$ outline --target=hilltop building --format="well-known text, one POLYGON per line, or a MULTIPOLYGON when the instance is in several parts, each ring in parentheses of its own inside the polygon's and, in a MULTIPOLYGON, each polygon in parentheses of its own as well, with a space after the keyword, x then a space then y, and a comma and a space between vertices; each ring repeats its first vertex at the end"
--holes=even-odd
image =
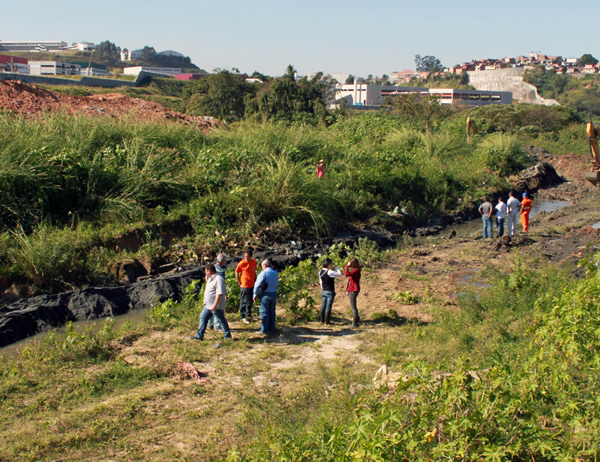
POLYGON ((0 41, 0 51, 11 52, 25 52, 54 51, 61 51, 67 48, 67 43, 62 41, 0 41))

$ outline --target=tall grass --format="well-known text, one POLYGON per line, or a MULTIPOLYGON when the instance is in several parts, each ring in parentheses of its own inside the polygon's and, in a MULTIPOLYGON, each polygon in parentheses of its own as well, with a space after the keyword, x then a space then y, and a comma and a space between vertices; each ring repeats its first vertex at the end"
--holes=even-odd
POLYGON ((521 166, 511 157, 518 152, 514 141, 499 148, 491 142, 467 144, 463 133, 445 132, 427 134, 401 127, 399 119, 381 114, 367 114, 340 120, 328 128, 271 124, 240 123, 206 135, 194 128, 176 124, 139 122, 132 118, 120 120, 51 115, 35 120, 26 120, 3 114, 0 118, 0 226, 8 231, 20 225, 27 234, 42 222, 61 229, 65 226, 75 230, 87 223, 99 227, 168 221, 192 225, 199 239, 214 238, 215 231, 242 241, 258 235, 267 242, 302 235, 322 235, 344 226, 347 221, 374 221, 398 204, 409 204, 411 212, 421 219, 469 205, 467 200, 505 184, 502 176, 521 166), (314 162, 325 159, 326 176, 317 180, 314 162), (495 162, 500 168, 489 169, 495 162))

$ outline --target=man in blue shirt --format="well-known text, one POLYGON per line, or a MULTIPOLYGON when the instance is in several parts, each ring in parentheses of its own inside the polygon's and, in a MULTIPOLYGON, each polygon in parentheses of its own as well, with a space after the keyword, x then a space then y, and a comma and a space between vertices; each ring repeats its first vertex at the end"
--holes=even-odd
POLYGON ((276 304, 278 284, 278 273, 271 266, 270 260, 266 259, 261 262, 262 271, 258 276, 254 286, 253 295, 253 300, 256 301, 260 290, 260 317, 262 321, 260 331, 264 334, 273 334, 275 331, 276 309, 276 304))

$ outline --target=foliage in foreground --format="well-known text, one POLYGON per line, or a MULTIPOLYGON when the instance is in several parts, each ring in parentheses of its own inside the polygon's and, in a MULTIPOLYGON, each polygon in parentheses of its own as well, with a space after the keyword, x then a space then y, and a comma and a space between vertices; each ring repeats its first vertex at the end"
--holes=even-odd
MULTIPOLYGON (((526 303, 532 311, 528 328, 504 332, 504 336, 523 336, 512 349, 505 344, 495 350, 493 360, 485 367, 477 367, 473 355, 460 357, 450 368, 446 364, 435 365, 419 360, 405 362, 399 371, 403 377, 390 389, 385 388, 362 398, 354 407, 354 418, 337 425, 314 424, 302 432, 290 434, 273 427, 263 433, 262 440, 246 456, 233 452, 228 460, 260 460, 265 457, 281 460, 309 461, 394 460, 482 460, 493 461, 514 460, 571 461, 596 460, 600 455, 598 441, 600 437, 599 395, 600 344, 597 333, 600 329, 600 255, 588 264, 588 276, 580 281, 562 284, 549 290, 537 281, 538 275, 529 275, 520 268, 520 260, 516 261, 515 272, 501 282, 500 287, 522 296, 519 316, 527 315, 522 309, 526 303), (538 294, 527 301, 526 295, 538 294)), ((503 308, 514 323, 519 321, 511 314, 512 305, 503 308)), ((501 306, 484 300, 481 307, 501 306)))

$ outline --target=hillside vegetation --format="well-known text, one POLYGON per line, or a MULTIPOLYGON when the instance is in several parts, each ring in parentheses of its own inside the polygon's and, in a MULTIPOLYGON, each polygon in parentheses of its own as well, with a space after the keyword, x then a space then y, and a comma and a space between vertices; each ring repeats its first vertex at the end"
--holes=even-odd
MULTIPOLYGON (((485 194, 510 188, 505 177, 531 164, 513 136, 499 132, 469 143, 464 140, 464 116, 442 120, 438 130, 428 133, 405 127, 411 121, 400 115, 366 114, 355 117, 340 117, 329 127, 244 123, 206 134, 191 127, 175 124, 138 122, 133 118, 126 120, 52 115, 28 121, 5 113, 0 118, 1 195, 0 224, 4 230, 0 250, 2 274, 7 282, 34 281, 38 290, 77 285, 85 280, 106 279, 110 261, 128 256, 103 248, 103 244, 134 228, 162 230, 187 229, 192 231, 183 246, 198 255, 205 249, 248 242, 261 246, 301 236, 321 236, 344 228, 349 223, 384 227, 395 222, 387 213, 400 204, 417 221, 471 207, 485 194), (324 180, 317 180, 313 164, 322 157, 328 165, 324 180), (47 258, 40 258, 36 251, 43 244, 47 258), (48 258, 60 249, 60 261, 48 258)), ((148 252, 168 252, 151 232, 147 236, 148 252)))

